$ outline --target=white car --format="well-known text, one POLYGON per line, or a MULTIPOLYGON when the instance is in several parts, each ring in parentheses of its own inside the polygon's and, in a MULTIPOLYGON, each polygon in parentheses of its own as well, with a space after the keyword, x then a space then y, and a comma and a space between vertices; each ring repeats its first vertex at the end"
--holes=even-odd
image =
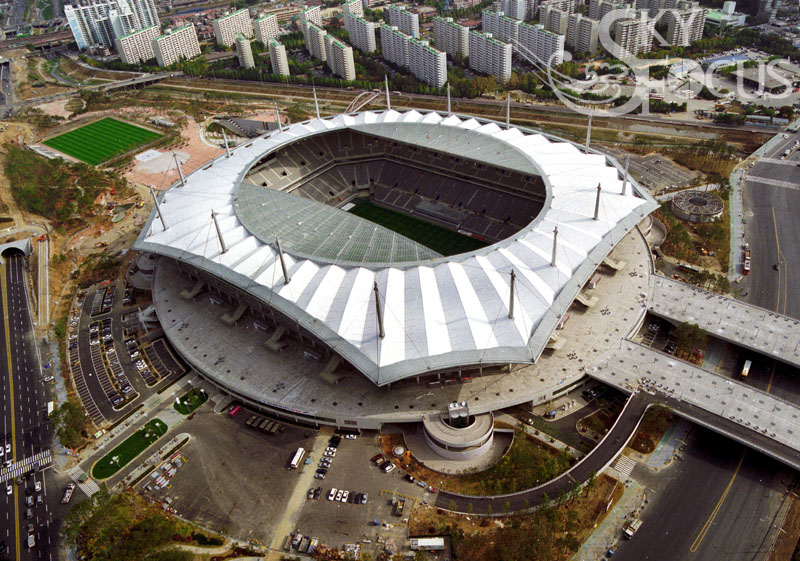
POLYGON ((7 487, 6 491, 7 495, 11 495, 13 493, 13 489, 11 485, 7 485, 7 487))
POLYGON ((344 492, 343 490, 338 490, 334 499, 336 501, 341 501, 342 496, 344 492))
POLYGON ((0 457, 1 459, 4 455, 4 448, 0 447, 0 457))
POLYGON ((332 488, 329 492, 327 497, 329 501, 333 501, 336 496, 337 492, 337 490, 336 488, 332 488))
POLYGON ((349 491, 347 490, 345 490, 340 500, 342 503, 346 503, 349 495, 349 491))
POLYGON ((12 451, 12 446, 10 443, 6 443, 5 448, 6 453, 10 454, 12 451))
POLYGON ((35 490, 36 492, 40 492, 42 488, 42 485, 40 481, 36 481, 35 484, 35 490))

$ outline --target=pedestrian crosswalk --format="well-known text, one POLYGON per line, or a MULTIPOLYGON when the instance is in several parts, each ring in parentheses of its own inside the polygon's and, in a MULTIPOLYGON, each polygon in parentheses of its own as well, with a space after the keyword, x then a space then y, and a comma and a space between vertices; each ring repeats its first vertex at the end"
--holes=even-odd
POLYGON ((637 464, 637 462, 630 458, 624 455, 618 456, 613 465, 614 469, 616 469, 622 476, 626 477, 630 476, 634 468, 637 464))
POLYGON ((25 458, 12 464, 8 467, 0 470, 0 481, 9 481, 34 469, 34 464, 37 464, 37 469, 41 470, 52 463, 52 458, 51 451, 48 449, 33 456, 25 458))
POLYGON ((67 472, 70 477, 85 494, 89 497, 100 491, 100 489, 96 482, 90 477, 88 477, 80 467, 76 466, 67 472), (84 481, 80 481, 83 477, 84 481))

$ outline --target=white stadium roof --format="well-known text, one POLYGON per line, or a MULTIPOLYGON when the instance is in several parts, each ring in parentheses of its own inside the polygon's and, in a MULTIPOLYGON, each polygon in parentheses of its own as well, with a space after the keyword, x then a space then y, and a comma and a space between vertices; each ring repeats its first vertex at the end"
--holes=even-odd
MULTIPOLYGON (((599 264, 627 232, 658 205, 631 180, 622 195, 622 173, 615 161, 600 153, 587 153, 573 143, 528 130, 502 127, 493 121, 429 112, 391 110, 344 115, 306 121, 266 135, 233 150, 186 177, 185 186, 173 185, 159 201, 166 231, 154 210, 134 247, 185 262, 228 281, 299 323, 380 386, 416 375, 479 365, 535 362, 565 311, 599 264), (543 177, 547 191, 545 206, 533 222, 512 237, 472 253, 407 262, 370 263, 340 261, 282 247, 291 282, 285 284, 276 247, 267 228, 255 226, 252 212, 239 207, 240 186, 250 168, 267 154, 308 136, 347 128, 384 138, 395 139, 543 177), (373 287, 377 282, 386 336, 380 339, 373 287), (510 271, 516 274, 514 319, 509 319, 510 271), (550 266, 554 227, 558 227, 557 266, 550 266), (227 249, 223 254, 210 213, 215 212, 227 249), (598 182, 601 186, 598 220, 594 220, 598 182)), ((247 186, 248 208, 258 203, 258 196, 247 186)), ((350 225, 353 216, 341 212, 350 225)))

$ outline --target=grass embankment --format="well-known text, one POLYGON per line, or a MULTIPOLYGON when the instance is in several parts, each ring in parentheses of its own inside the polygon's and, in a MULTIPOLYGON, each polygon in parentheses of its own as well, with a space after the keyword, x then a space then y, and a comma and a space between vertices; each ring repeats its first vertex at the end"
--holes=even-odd
POLYGON ((124 196, 127 192, 126 182, 114 173, 98 170, 82 163, 72 164, 59 159, 49 160, 35 153, 12 144, 5 144, 5 170, 14 200, 24 210, 48 218, 55 227, 68 227, 82 224, 99 210, 95 204, 96 197, 105 189, 114 189, 119 196, 124 196))
POLYGON ((47 146, 92 165, 97 165, 121 154, 128 152, 136 147, 156 140, 163 135, 113 118, 107 117, 42 142, 47 146))
POLYGON ((565 501, 557 506, 545 504, 534 512, 488 520, 481 517, 458 515, 428 507, 416 508, 409 519, 409 535, 414 537, 450 535, 454 558, 461 561, 564 561, 571 558, 580 545, 588 538, 595 526, 607 515, 606 508, 609 502, 616 502, 623 494, 623 487, 616 480, 602 474, 584 488, 554 499, 565 501))
POLYGON ((647 410, 638 429, 630 443, 629 447, 641 453, 646 454, 653 452, 674 419, 674 415, 672 411, 662 406, 656 405, 647 410))
POLYGON ((99 480, 108 479, 166 433, 167 425, 157 418, 150 421, 95 463, 92 469, 92 477, 99 480))
POLYGON ((104 490, 73 506, 64 519, 63 532, 66 543, 76 549, 79 558, 89 561, 190 561, 196 558, 196 554, 176 548, 176 542, 205 546, 215 546, 224 544, 224 539, 206 533, 165 513, 159 504, 153 503, 129 490, 119 494, 111 494, 104 490))
POLYGON ((179 398, 178 402, 173 404, 174 409, 183 415, 187 415, 193 412, 209 399, 207 393, 200 388, 194 388, 179 398))
MULTIPOLYGON (((417 462, 413 457, 405 456, 402 461, 408 465, 402 468, 415 477, 443 490, 470 495, 497 495, 517 492, 534 487, 559 475, 570 467, 572 459, 568 453, 558 451, 542 444, 521 432, 516 430, 513 444, 500 461, 483 471, 458 474, 446 474, 434 471, 417 462)), ((404 445, 402 435, 381 435, 381 447, 389 458, 395 445, 404 445)))
POLYGON ((433 224, 366 202, 356 204, 349 212, 367 220, 374 222, 417 242, 445 256, 454 255, 479 249, 486 246, 486 243, 433 224))

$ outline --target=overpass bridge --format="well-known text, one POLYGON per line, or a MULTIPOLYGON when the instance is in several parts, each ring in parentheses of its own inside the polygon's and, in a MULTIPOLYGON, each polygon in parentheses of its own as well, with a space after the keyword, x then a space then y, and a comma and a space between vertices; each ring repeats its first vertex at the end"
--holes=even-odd
POLYGON ((159 82, 165 78, 181 76, 182 72, 162 72, 164 73, 150 74, 126 80, 121 80, 106 84, 101 84, 85 88, 88 89, 95 89, 101 91, 106 92, 118 89, 122 89, 130 87, 141 87, 154 83, 159 82))
POLYGON ((648 309, 652 314, 676 323, 686 321, 695 324, 715 337, 747 349, 770 357, 795 367, 800 367, 800 322, 787 316, 782 315, 680 282, 657 275, 651 275, 651 295, 647 302, 648 309))
POLYGON ((588 372, 589 376, 630 394, 649 393, 683 417, 738 441, 794 468, 800 470, 800 406, 737 381, 714 373, 631 341, 623 340, 613 354, 588 372))

